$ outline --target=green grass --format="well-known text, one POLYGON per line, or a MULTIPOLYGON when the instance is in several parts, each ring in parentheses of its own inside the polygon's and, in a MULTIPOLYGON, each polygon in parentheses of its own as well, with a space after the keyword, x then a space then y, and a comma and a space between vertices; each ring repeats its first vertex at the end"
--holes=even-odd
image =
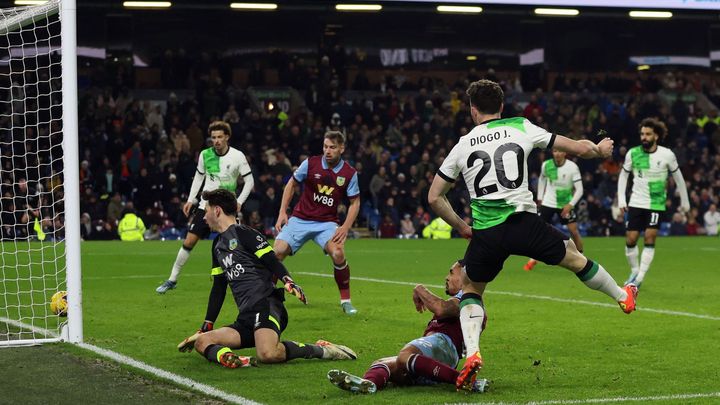
MULTIPOLYGON (((302 360, 250 369, 226 370, 196 354, 177 353, 176 344, 199 327, 204 317, 210 283, 210 242, 199 243, 181 276, 178 288, 161 297, 153 291, 168 275, 180 242, 86 242, 82 244, 85 340, 177 374, 259 402, 303 404, 332 403, 374 404, 378 403, 399 404, 464 402, 518 402, 711 393, 720 391, 720 299, 720 274, 717 270, 720 248, 717 238, 659 238, 655 260, 640 293, 638 311, 628 317, 604 295, 588 289, 565 269, 539 265, 531 272, 522 271, 523 258, 511 258, 484 296, 489 321, 480 343, 486 365, 481 375, 494 381, 491 392, 471 396, 458 393, 450 386, 391 388, 371 397, 354 396, 330 386, 324 374, 333 367, 362 375, 374 359, 396 354, 405 343, 421 335, 429 315, 415 313, 411 298, 412 286, 362 280, 358 278, 441 285, 450 264, 464 253, 465 240, 438 241, 350 240, 346 247, 354 278, 352 282, 353 302, 360 312, 353 319, 342 314, 329 260, 313 245, 306 245, 299 254, 286 260, 286 265, 307 294, 309 303, 306 307, 291 296, 286 302, 291 322, 282 337, 308 343, 320 338, 348 345, 358 352, 359 360, 339 362, 302 360), (706 315, 708 319, 661 311, 706 315), (580 301, 562 302, 541 297, 580 301), (608 308, 587 303, 612 304, 608 308)), ((621 283, 628 275, 623 240, 618 238, 586 239, 586 253, 605 267, 621 283)), ((237 311, 229 295, 217 325, 231 323, 237 311)), ((673 399, 662 403, 713 403, 717 398, 673 399)), ((5 364, 5 353, 0 349, 0 364, 5 364)), ((442 288, 430 288, 441 295, 442 288)))

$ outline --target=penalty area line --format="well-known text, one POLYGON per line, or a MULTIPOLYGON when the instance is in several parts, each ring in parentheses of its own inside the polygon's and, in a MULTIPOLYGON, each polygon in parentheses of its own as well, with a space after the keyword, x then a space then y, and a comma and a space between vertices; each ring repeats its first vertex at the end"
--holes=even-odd
MULTIPOLYGON (((526 294, 514 292, 493 290, 484 291, 489 294, 505 295, 526 298, 566 303, 587 305, 613 308, 617 308, 617 304, 602 303, 598 302, 581 300, 560 298, 548 296, 530 294, 526 294)), ((642 312, 649 312, 662 314, 720 321, 720 316, 716 316, 677 311, 658 309, 643 307, 637 309, 642 312)), ((351 280, 363 281, 387 284, 405 285, 413 287, 419 283, 413 282, 399 281, 359 277, 351 277, 351 280)), ((292 274, 299 274, 313 276, 330 278, 335 277, 331 274, 307 272, 295 272, 292 274)), ((440 288, 444 288, 443 285, 424 284, 429 287, 440 288)))

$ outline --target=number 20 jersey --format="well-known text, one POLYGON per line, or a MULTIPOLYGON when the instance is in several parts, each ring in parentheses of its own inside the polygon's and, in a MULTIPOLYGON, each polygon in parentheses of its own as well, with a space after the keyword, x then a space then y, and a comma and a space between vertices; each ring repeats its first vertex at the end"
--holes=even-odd
POLYGON ((447 181, 453 182, 462 174, 470 194, 473 223, 473 229, 485 229, 503 223, 512 213, 524 211, 534 213, 538 211, 528 186, 527 159, 533 148, 552 148, 556 136, 531 123, 524 117, 489 120, 477 126, 469 133, 461 137, 445 159, 437 174, 447 181))

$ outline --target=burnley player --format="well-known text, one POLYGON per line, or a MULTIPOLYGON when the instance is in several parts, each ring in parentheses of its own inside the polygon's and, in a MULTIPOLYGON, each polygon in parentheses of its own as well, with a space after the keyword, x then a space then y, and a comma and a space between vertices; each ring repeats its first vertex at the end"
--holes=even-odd
POLYGON ((274 250, 277 257, 282 260, 289 255, 295 254, 307 241, 312 240, 330 256, 334 267, 334 277, 340 293, 341 307, 346 314, 353 315, 357 312, 350 301, 350 269, 346 260, 344 246, 347 235, 359 212, 360 204, 358 181, 356 170, 341 158, 345 144, 344 134, 338 131, 329 131, 324 135, 323 155, 311 157, 302 162, 284 188, 276 228, 279 233, 274 244, 274 250), (299 201, 293 210, 291 218, 288 220, 287 210, 297 184, 304 185, 299 201), (344 224, 339 225, 338 206, 346 196, 351 201, 344 224))
MULTIPOLYGON (((250 167, 245 156, 241 151, 229 146, 228 142, 231 135, 231 128, 228 123, 221 121, 214 121, 209 126, 208 131, 213 147, 203 150, 199 155, 197 169, 191 187, 187 202, 183 206, 183 212, 188 218, 193 205, 197 203, 196 198, 201 189, 208 191, 218 189, 225 189, 235 193, 237 186, 238 178, 242 177, 244 182, 243 188, 236 200, 238 213, 254 187, 254 182, 250 167)), ((169 278, 156 288, 157 293, 162 294, 176 288, 180 272, 189 258, 191 251, 200 239, 208 238, 210 230, 204 219, 204 210, 206 202, 201 197, 198 208, 194 215, 185 239, 173 265, 169 278)))
POLYGON ((184 340, 177 348, 182 351, 190 351, 193 347, 210 361, 219 363, 228 368, 246 367, 255 363, 254 358, 236 355, 231 349, 255 347, 259 361, 266 363, 285 362, 296 358, 355 359, 356 355, 350 348, 320 340, 313 345, 280 340, 280 336, 288 322, 288 315, 283 303, 284 299, 283 289, 274 287, 273 276, 284 283, 285 289, 306 304, 306 298, 301 288, 293 281, 284 265, 278 260, 266 239, 252 228, 237 224, 236 218, 237 208, 235 197, 229 190, 218 189, 203 192, 202 196, 206 203, 205 219, 212 230, 219 233, 212 245, 213 268, 212 273, 214 280, 208 304, 206 319, 201 330, 210 330, 206 332, 199 332, 184 340), (229 285, 239 312, 236 321, 231 325, 214 330, 211 326, 220 312, 229 285))
MULTIPOLYGON (((451 267, 445 279, 446 293, 451 296, 447 301, 435 295, 422 285, 417 285, 413 292, 413 301, 418 312, 429 311, 434 314, 422 336, 406 344, 397 356, 376 360, 361 378, 341 370, 330 370, 327 375, 330 382, 342 389, 357 393, 371 394, 383 389, 389 381, 396 385, 425 385, 439 383, 454 384, 459 374, 456 368, 463 350, 463 339, 459 316, 459 304, 462 294, 461 288, 464 275, 464 260, 458 260, 451 267)), ((476 392, 484 392, 488 380, 481 379, 475 381, 469 388, 476 392)), ((487 315, 484 315, 483 323, 486 323, 487 315)))

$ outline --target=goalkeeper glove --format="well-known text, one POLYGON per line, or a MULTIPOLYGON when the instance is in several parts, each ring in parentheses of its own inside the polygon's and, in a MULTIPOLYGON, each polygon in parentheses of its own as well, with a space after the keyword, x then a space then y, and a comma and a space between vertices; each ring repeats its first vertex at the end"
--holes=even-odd
POLYGON ((307 300, 305 295, 301 287, 294 282, 290 276, 285 276, 281 279, 284 283, 285 289, 288 293, 290 293, 296 296, 303 304, 307 304, 307 300))
POLYGON ((192 335, 184 339, 177 347, 180 352, 190 352, 193 350, 195 341, 197 340, 202 333, 208 332, 213 330, 213 322, 207 321, 206 319, 203 323, 200 329, 192 335))

